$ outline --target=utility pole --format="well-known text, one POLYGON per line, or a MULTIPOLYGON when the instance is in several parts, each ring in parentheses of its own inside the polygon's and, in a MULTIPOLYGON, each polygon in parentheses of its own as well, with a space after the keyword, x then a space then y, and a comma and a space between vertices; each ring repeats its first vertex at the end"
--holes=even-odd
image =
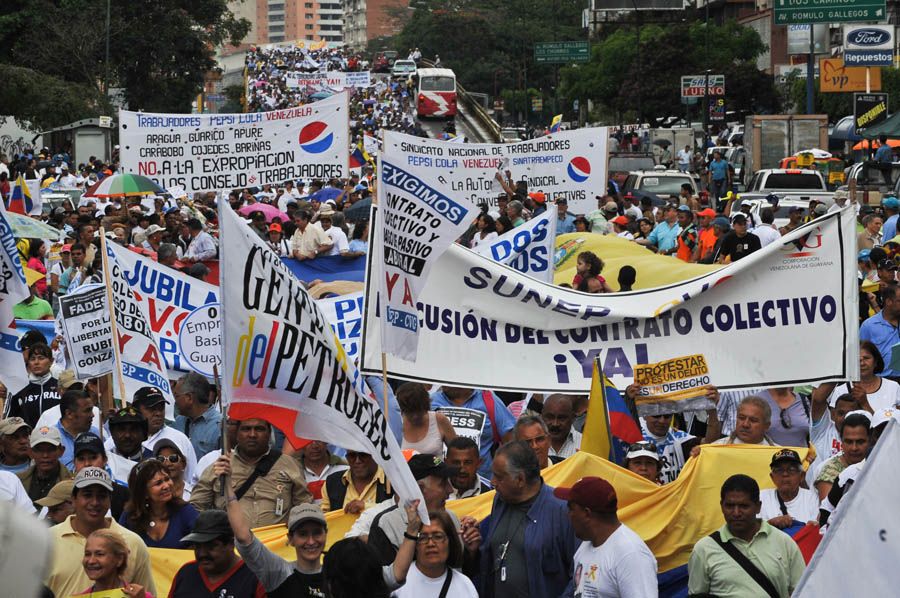
POLYGON ((706 143, 709 138, 709 99, 708 95, 709 87, 709 75, 710 71, 709 64, 709 54, 710 50, 709 43, 709 29, 710 21, 709 4, 710 0, 705 0, 705 25, 704 29, 705 39, 705 54, 704 58, 705 68, 704 89, 702 114, 703 118, 703 128, 704 132, 703 151, 705 156, 706 147, 706 143))

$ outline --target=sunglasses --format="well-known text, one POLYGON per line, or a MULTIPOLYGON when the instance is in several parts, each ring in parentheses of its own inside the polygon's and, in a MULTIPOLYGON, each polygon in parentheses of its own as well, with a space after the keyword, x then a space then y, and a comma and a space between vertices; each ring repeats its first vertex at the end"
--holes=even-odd
POLYGON ((629 446, 629 450, 628 452, 640 450, 646 450, 654 452, 658 452, 657 446, 653 443, 648 441, 644 441, 640 442, 634 443, 629 446))
POLYGON ((789 413, 784 409, 780 409, 779 417, 782 425, 785 429, 790 429, 792 426, 792 421, 789 413))
POLYGON ((180 462, 181 458, 179 455, 170 455, 166 456, 160 455, 156 457, 156 460, 163 463, 167 462, 172 463, 176 463, 180 462))

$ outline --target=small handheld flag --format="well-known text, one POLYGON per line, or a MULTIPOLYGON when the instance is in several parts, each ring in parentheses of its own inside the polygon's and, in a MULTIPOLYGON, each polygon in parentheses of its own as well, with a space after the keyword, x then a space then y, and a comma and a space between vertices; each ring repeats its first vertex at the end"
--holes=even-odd
POLYGON ((629 444, 643 440, 643 436, 626 403, 625 398, 603 373, 598 362, 595 360, 589 404, 582 439, 581 450, 609 460, 619 464, 623 462, 629 444))
POLYGON ((559 132, 562 120, 562 114, 558 114, 553 117, 551 121, 550 128, 550 133, 554 133, 559 132))
POLYGON ((18 213, 27 216, 33 207, 33 201, 30 190, 23 176, 19 174, 11 191, 7 205, 7 210, 11 212, 18 213))

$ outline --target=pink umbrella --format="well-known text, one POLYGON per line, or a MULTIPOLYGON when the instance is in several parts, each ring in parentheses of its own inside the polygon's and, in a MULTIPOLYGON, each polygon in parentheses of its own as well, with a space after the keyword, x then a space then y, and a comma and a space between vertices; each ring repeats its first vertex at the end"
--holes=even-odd
POLYGON ((258 202, 253 204, 243 206, 237 212, 243 216, 248 216, 254 212, 259 211, 265 215, 266 221, 270 223, 275 217, 280 218, 282 223, 289 221, 290 217, 273 205, 258 202))

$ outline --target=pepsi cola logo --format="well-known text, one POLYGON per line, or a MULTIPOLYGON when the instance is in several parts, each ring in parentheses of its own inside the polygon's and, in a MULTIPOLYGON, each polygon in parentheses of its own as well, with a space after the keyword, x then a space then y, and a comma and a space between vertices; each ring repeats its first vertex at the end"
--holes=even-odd
POLYGON ((575 183, 583 183, 588 179, 591 173, 591 167, 590 163, 586 158, 579 156, 571 159, 568 165, 567 170, 568 175, 575 183))
POLYGON ((299 133, 299 141, 301 149, 308 153, 315 154, 322 153, 329 149, 333 141, 333 134, 328 129, 327 124, 321 121, 315 121, 304 126, 299 133))

